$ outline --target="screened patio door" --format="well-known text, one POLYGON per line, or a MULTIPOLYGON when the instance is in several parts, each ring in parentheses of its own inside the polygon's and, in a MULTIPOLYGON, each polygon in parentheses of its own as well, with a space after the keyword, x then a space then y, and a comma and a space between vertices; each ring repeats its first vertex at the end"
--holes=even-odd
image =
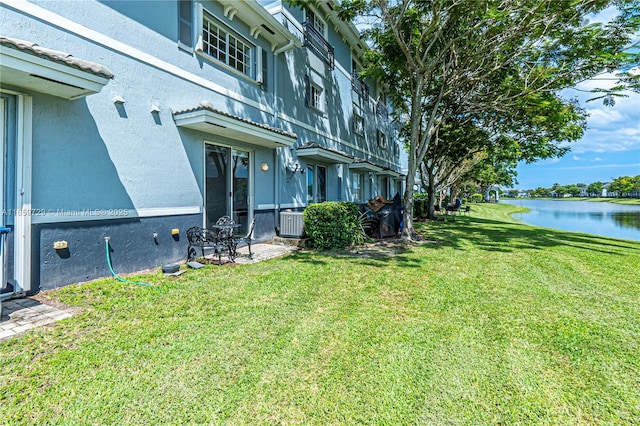
POLYGON ((228 215, 241 226, 236 232, 240 234, 246 233, 252 216, 251 202, 252 198, 250 181, 251 177, 250 153, 229 147, 206 143, 205 148, 205 226, 215 223, 221 216, 228 215))

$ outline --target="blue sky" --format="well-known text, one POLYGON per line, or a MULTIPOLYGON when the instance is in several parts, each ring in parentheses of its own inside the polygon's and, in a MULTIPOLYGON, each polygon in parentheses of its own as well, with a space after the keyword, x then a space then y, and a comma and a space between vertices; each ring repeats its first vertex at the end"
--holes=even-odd
MULTIPOLYGON (((630 97, 617 99, 614 107, 603 106, 602 100, 585 102, 595 95, 584 92, 599 87, 611 87, 615 82, 615 75, 607 74, 595 80, 585 82, 572 89, 564 91, 561 95, 568 99, 577 99, 588 114, 586 132, 581 140, 570 144, 571 151, 560 159, 550 159, 531 164, 519 164, 517 170, 519 183, 513 186, 517 189, 534 189, 538 187, 550 188, 555 182, 564 185, 581 183, 588 184, 598 181, 607 182, 621 176, 633 176, 640 175, 640 94, 626 93, 630 97)), ((615 9, 611 8, 592 21, 605 21, 615 16, 615 9)), ((635 69, 640 73, 640 66, 635 69)))
MULTIPOLYGON (((628 98, 617 98, 615 107, 604 106, 601 100, 585 103, 589 95, 584 93, 574 93, 588 113, 586 132, 581 140, 570 144, 571 151, 561 158, 544 160, 533 164, 518 164, 516 189, 533 189, 539 187, 550 188, 555 182, 562 185, 582 183, 589 184, 597 181, 608 182, 620 176, 633 176, 640 175, 640 94, 630 94, 628 98)), ((578 86, 582 88, 595 87, 597 82, 590 82, 578 86)), ((566 91, 565 96, 569 95, 571 91, 566 91)))

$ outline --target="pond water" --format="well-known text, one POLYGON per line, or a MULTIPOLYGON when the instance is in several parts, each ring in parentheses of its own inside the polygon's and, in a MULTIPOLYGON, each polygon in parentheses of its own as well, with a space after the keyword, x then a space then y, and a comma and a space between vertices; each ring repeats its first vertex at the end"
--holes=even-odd
POLYGON ((580 232, 609 237, 640 241, 640 205, 624 205, 604 202, 536 200, 505 200, 504 203, 512 204, 529 208, 530 212, 513 215, 517 219, 527 224, 569 231, 580 232))

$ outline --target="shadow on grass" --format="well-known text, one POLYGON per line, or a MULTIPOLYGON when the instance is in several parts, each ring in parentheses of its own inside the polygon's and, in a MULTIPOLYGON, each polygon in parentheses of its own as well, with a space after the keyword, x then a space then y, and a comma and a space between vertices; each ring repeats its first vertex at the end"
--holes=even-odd
POLYGON ((487 251, 504 252, 511 252, 519 250, 540 250, 546 248, 560 246, 570 246, 610 254, 624 255, 629 250, 640 251, 640 244, 635 242, 587 234, 536 227, 519 223, 511 223, 472 217, 467 217, 449 222, 421 222, 414 225, 427 238, 435 238, 441 241, 440 247, 451 247, 463 250, 470 244, 487 251))
POLYGON ((422 260, 413 256, 409 256, 412 252, 413 245, 409 245, 395 241, 382 241, 371 245, 357 246, 350 250, 332 251, 311 251, 294 253, 290 257, 298 261, 315 265, 326 265, 327 261, 322 258, 324 256, 332 258, 347 258, 359 260, 359 264, 377 267, 382 267, 387 266, 390 262, 399 263, 404 267, 420 268, 422 260))

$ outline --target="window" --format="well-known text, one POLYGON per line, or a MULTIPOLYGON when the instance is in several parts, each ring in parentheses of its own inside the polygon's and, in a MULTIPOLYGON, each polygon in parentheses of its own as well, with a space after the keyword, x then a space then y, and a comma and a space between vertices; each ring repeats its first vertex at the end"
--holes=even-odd
POLYGON ((353 129, 355 133, 360 135, 364 135, 364 119, 362 115, 358 109, 354 107, 353 116, 353 129))
POLYGON ((202 40, 202 51, 213 58, 246 75, 252 78, 254 77, 252 67, 252 54, 254 47, 230 31, 225 29, 220 25, 211 17, 205 13, 203 17, 202 40))
POLYGON ((369 98, 369 88, 367 84, 359 78, 360 69, 358 65, 355 60, 352 60, 352 76, 351 74, 352 82, 352 89, 361 97, 365 99, 365 100, 369 98))
POLYGON ((307 106, 312 108, 320 112, 325 112, 325 91, 319 84, 312 82, 310 77, 306 75, 305 79, 306 87, 306 102, 307 106))
POLYGON ((312 84, 311 89, 311 106, 316 109, 321 110, 322 110, 322 106, 323 90, 314 84, 312 84))
POLYGON ((326 39, 327 31, 326 23, 319 18, 313 11, 307 9, 307 19, 304 25, 304 46, 312 50, 322 59, 328 64, 330 69, 333 70, 335 65, 334 49, 326 39))
POLYGON ((323 202, 327 200, 326 191, 326 167, 322 166, 316 166, 316 185, 317 189, 316 194, 316 202, 323 202))
POLYGON ((192 46, 192 0, 178 0, 178 14, 179 18, 178 27, 178 42, 186 47, 191 48, 192 46))
POLYGON ((318 165, 307 165, 307 199, 308 203, 320 203, 326 201, 326 167, 318 165))
POLYGON ((327 30, 326 23, 311 10, 309 8, 307 11, 307 18, 309 23, 314 30, 321 35, 326 38, 327 30))
POLYGON ((352 181, 353 195, 353 202, 364 202, 364 178, 365 180, 364 174, 360 173, 354 173, 352 181))
POLYGON ((377 138, 378 144, 381 148, 386 149, 387 147, 387 137, 385 133, 379 130, 377 132, 377 138))

